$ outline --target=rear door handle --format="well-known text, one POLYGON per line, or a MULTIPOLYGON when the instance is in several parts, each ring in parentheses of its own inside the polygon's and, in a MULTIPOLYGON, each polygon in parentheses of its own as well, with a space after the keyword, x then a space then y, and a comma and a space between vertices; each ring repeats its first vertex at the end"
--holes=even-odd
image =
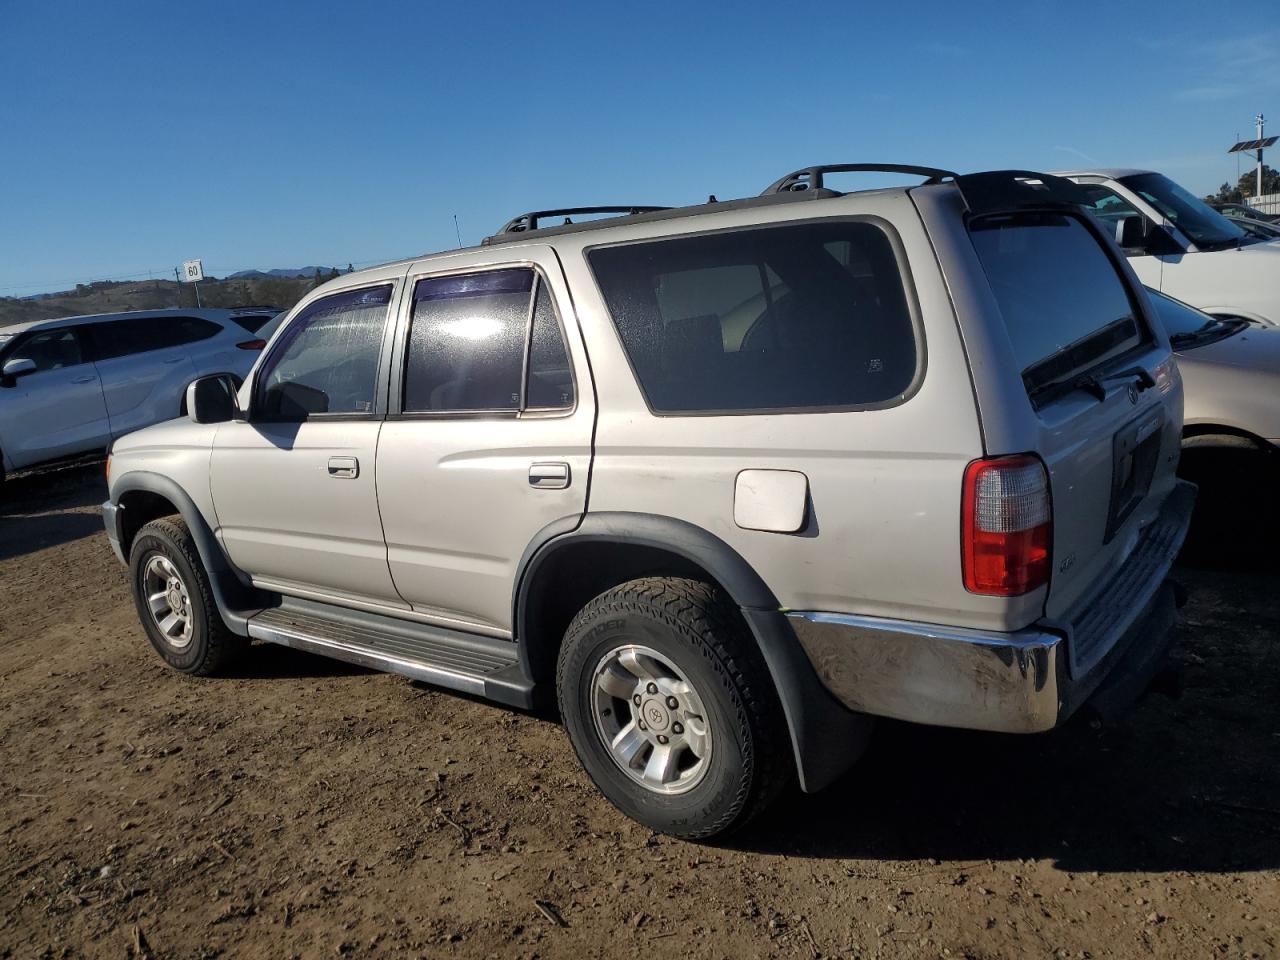
POLYGON ((569 464, 565 462, 539 462, 530 465, 528 477, 530 486, 540 489, 564 489, 570 486, 571 475, 569 464))
POLYGON ((165 365, 169 365, 182 363, 187 357, 178 357, 162 361, 165 365))
POLYGON ((328 472, 331 477, 339 479, 356 479, 359 474, 359 467, 358 460, 353 457, 333 457, 328 460, 328 472))

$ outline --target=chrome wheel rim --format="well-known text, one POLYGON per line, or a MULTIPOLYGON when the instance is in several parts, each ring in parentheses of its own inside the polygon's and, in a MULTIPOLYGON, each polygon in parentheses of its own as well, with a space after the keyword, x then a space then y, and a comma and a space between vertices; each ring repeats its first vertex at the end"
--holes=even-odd
POLYGON ((632 780, 652 792, 668 795, 683 793, 694 788, 706 776, 713 748, 712 732, 702 698, 680 669, 668 658, 649 647, 627 643, 608 652, 598 662, 592 674, 591 701, 595 729, 616 765, 632 780))
POLYGON ((169 645, 176 649, 184 649, 192 642, 193 620, 189 593, 180 573, 170 559, 157 553, 148 560, 143 575, 143 588, 147 606, 154 624, 169 645))

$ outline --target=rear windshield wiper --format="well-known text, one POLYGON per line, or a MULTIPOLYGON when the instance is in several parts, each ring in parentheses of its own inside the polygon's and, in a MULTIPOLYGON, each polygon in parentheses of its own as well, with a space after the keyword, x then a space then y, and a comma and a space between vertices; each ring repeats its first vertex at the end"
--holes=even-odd
POLYGON ((1155 381, 1152 375, 1142 367, 1135 366, 1119 372, 1099 377, 1093 374, 1086 374, 1075 379, 1071 384, 1072 389, 1080 389, 1093 395, 1100 401, 1105 400, 1107 393, 1107 384, 1117 381, 1128 380, 1135 381, 1135 387, 1139 393, 1155 385, 1155 381))

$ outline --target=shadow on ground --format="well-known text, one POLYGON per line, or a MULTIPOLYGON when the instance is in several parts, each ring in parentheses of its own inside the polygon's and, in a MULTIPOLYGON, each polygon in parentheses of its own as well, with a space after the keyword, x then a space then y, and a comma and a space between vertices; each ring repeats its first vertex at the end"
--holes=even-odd
POLYGON ((219 676, 237 679, 272 680, 353 676, 372 674, 376 672, 360 666, 272 643, 255 643, 246 656, 242 657, 231 670, 219 676))
POLYGON ((102 520, 99 511, 79 509, 103 503, 107 495, 102 463, 98 462, 8 478, 0 488, 0 561, 103 532, 102 520))

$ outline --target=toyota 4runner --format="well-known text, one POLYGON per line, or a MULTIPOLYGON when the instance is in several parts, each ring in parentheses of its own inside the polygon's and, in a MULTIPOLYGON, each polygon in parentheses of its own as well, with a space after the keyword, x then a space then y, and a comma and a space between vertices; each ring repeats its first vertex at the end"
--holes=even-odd
POLYGON ((808 792, 826 786, 859 756, 874 716, 992 731, 1050 730, 1083 704, 1120 705, 1139 694, 1164 658, 1175 617, 1175 590, 1165 579, 1186 531, 1195 488, 1176 480, 1183 393, 1168 341, 1123 254, 1064 179, 1013 170, 963 176, 926 168, 858 164, 802 169, 755 198, 680 208, 597 208, 524 214, 481 245, 348 274, 312 292, 289 313, 240 389, 225 377, 200 378, 188 388, 188 419, 147 428, 115 442, 104 518, 151 645, 179 672, 213 674, 255 639, 295 647, 528 709, 550 690, 586 773, 622 812, 660 831, 705 838, 745 823, 794 778, 808 792), (867 168, 920 175, 920 186, 842 194, 824 185, 824 175, 867 168), (611 211, 619 217, 574 223, 559 218, 611 211))

